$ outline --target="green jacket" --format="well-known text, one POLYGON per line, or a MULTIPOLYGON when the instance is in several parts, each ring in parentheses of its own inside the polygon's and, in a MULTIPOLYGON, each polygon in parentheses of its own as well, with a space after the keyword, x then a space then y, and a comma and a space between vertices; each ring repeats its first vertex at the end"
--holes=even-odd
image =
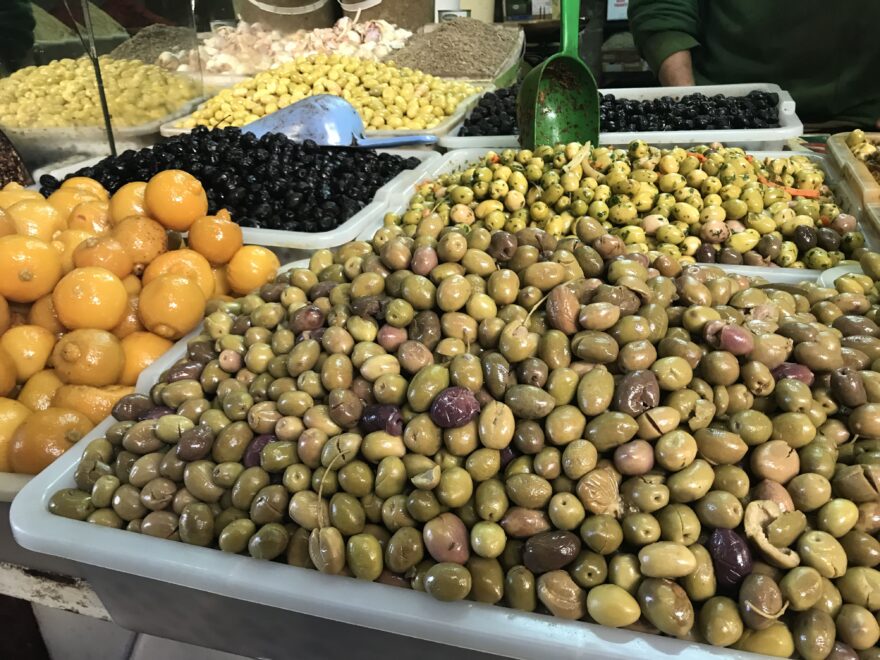
POLYGON ((35 24, 31 4, 28 0, 0 0, 0 65, 12 70, 29 55, 34 43, 34 32, 35 24))
POLYGON ((789 91, 796 100, 798 114, 805 122, 835 121, 853 123, 873 128, 880 115, 880 5, 877 0, 847 0, 836 2, 825 0, 630 0, 628 14, 634 40, 655 73, 665 58, 674 52, 691 49, 696 84, 772 82, 789 91))

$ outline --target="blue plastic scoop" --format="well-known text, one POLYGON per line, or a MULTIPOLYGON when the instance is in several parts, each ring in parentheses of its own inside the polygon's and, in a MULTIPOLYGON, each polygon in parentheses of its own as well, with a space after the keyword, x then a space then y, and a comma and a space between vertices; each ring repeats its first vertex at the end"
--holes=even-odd
POLYGON ((243 127, 241 131, 250 132, 259 137, 267 133, 281 133, 296 141, 312 140, 320 145, 333 146, 375 148, 384 148, 418 144, 425 145, 437 143, 437 136, 428 134, 409 134, 396 136, 369 138, 365 137, 365 129, 362 119, 355 108, 347 101, 339 96, 324 94, 308 97, 265 116, 243 127))

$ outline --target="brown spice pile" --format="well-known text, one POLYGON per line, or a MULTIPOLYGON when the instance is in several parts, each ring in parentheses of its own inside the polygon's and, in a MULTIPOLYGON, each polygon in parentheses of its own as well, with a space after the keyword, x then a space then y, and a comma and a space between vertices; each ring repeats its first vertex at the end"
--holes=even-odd
POLYGON ((518 40, 518 29, 489 24, 470 18, 457 18, 442 25, 430 33, 418 34, 411 37, 404 48, 390 55, 386 60, 392 60, 398 67, 410 67, 436 76, 454 78, 490 79, 499 73, 498 69, 510 55, 518 40))
POLYGON ((29 185, 33 182, 20 156, 4 133, 0 130, 0 188, 11 182, 19 183, 23 185, 29 185))
POLYGON ((197 47, 197 39, 194 30, 185 27, 158 25, 152 25, 140 30, 137 34, 118 46, 110 53, 110 57, 117 59, 136 59, 151 64, 156 64, 159 57, 163 52, 170 51, 190 50, 197 47))

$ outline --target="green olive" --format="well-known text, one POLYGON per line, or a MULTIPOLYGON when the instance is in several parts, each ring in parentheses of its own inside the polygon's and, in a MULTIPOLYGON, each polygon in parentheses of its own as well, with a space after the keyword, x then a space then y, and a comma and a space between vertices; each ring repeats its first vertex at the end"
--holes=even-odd
POLYGON ((465 599, 472 589, 472 578, 470 572, 463 566, 451 563, 438 563, 429 570, 424 581, 426 591, 435 598, 442 601, 453 601, 465 599))

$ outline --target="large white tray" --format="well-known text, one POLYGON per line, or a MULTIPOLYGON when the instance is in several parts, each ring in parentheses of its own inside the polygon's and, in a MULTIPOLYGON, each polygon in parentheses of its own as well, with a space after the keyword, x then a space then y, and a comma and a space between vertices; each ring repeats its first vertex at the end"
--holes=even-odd
MULTIPOLYGON (((530 660, 590 658, 624 659, 654 657, 699 660, 706 658, 753 659, 761 656, 677 640, 471 603, 442 604, 420 593, 346 578, 326 576, 318 572, 85 524, 51 515, 46 508, 52 493, 61 488, 73 487, 75 467, 89 440, 100 435, 110 422, 106 422, 32 480, 12 503, 11 522, 16 539, 24 548, 82 562, 88 579, 117 623, 134 629, 255 657, 287 657, 294 646, 303 657, 335 657, 357 646, 359 658, 386 658, 397 634, 468 650, 530 660)), ((483 155, 483 150, 448 153, 444 159, 423 168, 422 179, 463 166, 483 155)), ((809 281, 816 271, 738 267, 734 270, 780 282, 809 281)), ((157 376, 185 353, 184 340, 142 374, 136 389, 146 391, 157 376)), ((427 646, 420 658, 468 657, 465 651, 427 646)), ((382 212, 405 210, 409 197, 408 193, 388 202, 382 212)), ((381 224, 380 212, 373 220, 381 224)))
MULTIPOLYGON (((446 135, 457 125, 463 122, 464 118, 477 103, 482 95, 493 88, 491 84, 486 84, 476 93, 462 100, 456 108, 455 112, 447 117, 431 129, 420 130, 410 129, 386 130, 367 130, 365 134, 367 138, 396 136, 433 134, 439 138, 446 135)), ((190 117, 187 115, 162 124, 159 129, 161 135, 166 137, 191 132, 192 128, 182 128, 175 126, 180 122, 190 117)))
MULTIPOLYGON (((77 462, 91 439, 101 436, 114 421, 109 418, 34 479, 21 492, 12 504, 10 518, 15 539, 27 549, 81 562, 87 578, 117 623, 138 630, 256 657, 287 657, 294 643, 301 657, 336 657, 352 645, 352 636, 357 637, 358 658, 382 658, 393 652, 394 634, 460 648, 426 646, 420 658, 475 657, 466 650, 531 660, 588 658, 630 660, 634 658, 659 657, 693 660, 718 658, 753 660, 762 656, 683 641, 476 603, 440 603, 422 593, 250 558, 83 523, 52 515, 46 508, 53 492, 75 486, 73 476, 77 462)), ((145 393, 158 375, 185 354, 187 337, 141 375, 136 389, 145 393)), ((302 261, 288 267, 307 265, 302 261)))
MULTIPOLYGON (((110 154, 105 129, 101 126, 29 128, 4 127, 0 126, 4 132, 30 167, 39 167, 58 162, 76 155, 84 156, 99 154, 110 154)), ((202 99, 195 99, 184 104, 176 111, 162 118, 136 126, 126 127, 114 127, 113 133, 118 146, 122 144, 138 148, 152 145, 159 136, 161 126, 190 112, 202 99)))
MULTIPOLYGON (((648 100, 667 96, 678 97, 693 93, 702 93, 708 96, 723 94, 727 96, 745 96, 751 91, 757 90, 777 93, 779 97, 778 109, 780 126, 776 128, 759 129, 625 132, 600 132, 599 142, 603 145, 624 145, 637 138, 655 146, 704 144, 717 141, 732 146, 739 146, 754 150, 782 150, 788 139, 800 136, 803 132, 803 124, 796 114, 794 102, 790 94, 774 84, 764 83, 744 84, 706 86, 602 89, 601 94, 613 94, 619 98, 638 100, 648 100)), ((458 135, 464 122, 464 117, 448 134, 440 139, 439 146, 448 149, 478 148, 493 149, 519 147, 517 135, 465 137, 458 135)))
MULTIPOLYGON (((767 157, 789 157, 795 155, 805 156, 819 163, 826 175, 826 182, 832 189, 838 202, 843 210, 854 215, 859 221, 859 226, 865 235, 867 244, 875 249, 880 249, 880 219, 876 224, 868 220, 865 208, 832 160, 819 154, 775 151, 750 151, 750 155, 760 159, 767 157)), ((415 181, 432 180, 444 174, 463 169, 478 161, 485 155, 487 150, 482 147, 449 151, 438 160, 420 169, 415 181)), ((393 197, 386 206, 366 220, 360 238, 368 238, 382 226, 385 213, 390 212, 399 214, 406 211, 413 191, 409 190, 406 194, 393 197)), ((803 273, 803 279, 816 279, 823 271, 803 269, 745 266, 730 266, 722 264, 714 264, 726 270, 757 276, 765 276, 776 271, 790 271, 795 273, 794 278, 803 273)), ((880 218, 880 207, 876 215, 880 218)))
MULTIPOLYGON (((880 205, 880 184, 873 176, 865 163, 857 158, 851 151, 846 143, 849 132, 832 135, 827 141, 828 151, 844 172, 847 179, 859 194, 863 203, 868 204, 880 205)), ((868 141, 880 147, 880 132, 866 132, 866 137, 868 141)))
MULTIPOLYGON (((339 246, 360 236, 375 216, 377 212, 389 198, 405 194, 416 180, 424 178, 422 172, 441 159, 437 152, 415 149, 397 149, 395 150, 378 150, 406 158, 414 157, 422 161, 422 165, 412 170, 404 170, 378 190, 371 202, 341 225, 331 231, 314 233, 242 227, 244 243, 254 245, 294 250, 331 248, 339 246)), ((103 157, 97 157, 60 167, 49 173, 59 179, 82 168, 97 163, 103 157)), ((33 177, 39 182, 39 176, 47 172, 39 171, 33 177)))

